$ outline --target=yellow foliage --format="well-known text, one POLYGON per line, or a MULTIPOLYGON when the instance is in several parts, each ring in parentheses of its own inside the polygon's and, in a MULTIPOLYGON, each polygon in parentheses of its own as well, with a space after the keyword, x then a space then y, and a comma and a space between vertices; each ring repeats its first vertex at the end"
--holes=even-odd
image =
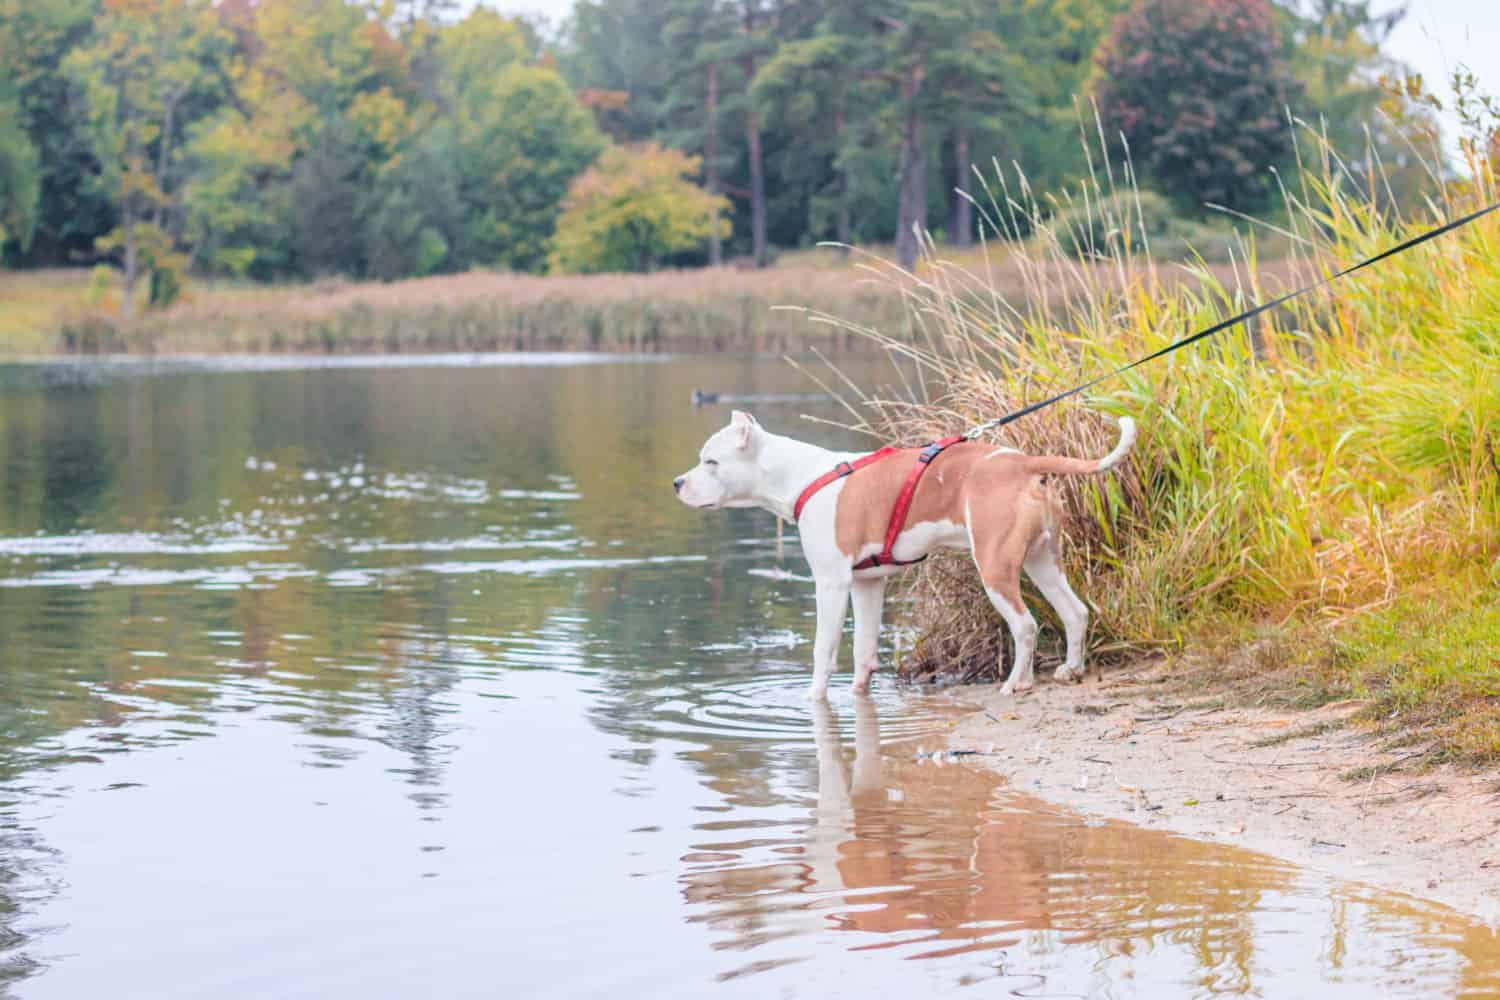
POLYGON ((413 132, 413 117, 403 100, 393 94, 389 87, 381 87, 378 91, 358 94, 350 104, 348 115, 357 130, 388 155, 398 148, 413 132))
POLYGON ((548 265, 554 272, 651 271, 662 257, 694 248, 717 230, 722 238, 728 236, 731 224, 724 216, 730 206, 726 198, 710 194, 689 179, 699 171, 700 158, 650 143, 606 149, 597 162, 573 181, 557 225, 548 265))

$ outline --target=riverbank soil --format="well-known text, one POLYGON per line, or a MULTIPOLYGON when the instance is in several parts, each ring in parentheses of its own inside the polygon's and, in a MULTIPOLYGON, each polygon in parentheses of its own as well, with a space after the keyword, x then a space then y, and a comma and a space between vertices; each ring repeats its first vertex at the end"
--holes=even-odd
POLYGON ((1431 763, 1423 746, 1378 735, 1354 717, 1365 704, 1348 700, 1305 711, 1240 705, 1194 671, 1156 661, 1092 671, 1081 686, 1045 682, 1016 698, 1001 696, 997 685, 976 689, 987 709, 955 725, 950 749, 980 751, 974 759, 1005 772, 1012 787, 1080 810, 1261 851, 1344 877, 1431 899, 1500 923, 1500 774, 1431 763))

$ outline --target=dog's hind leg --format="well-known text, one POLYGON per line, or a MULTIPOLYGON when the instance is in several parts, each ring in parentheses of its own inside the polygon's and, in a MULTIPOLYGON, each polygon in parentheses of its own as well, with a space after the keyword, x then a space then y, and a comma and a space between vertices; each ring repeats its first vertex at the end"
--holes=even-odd
POLYGON ((1087 607, 1071 588, 1063 570, 1055 536, 1049 533, 1038 540, 1023 565, 1027 574, 1057 613, 1064 626, 1067 650, 1065 663, 1056 670, 1055 679, 1062 682, 1082 680, 1085 674, 1084 643, 1089 617, 1087 607))
POLYGON ((1002 694, 1011 694, 1031 688, 1034 684, 1032 665, 1038 624, 1022 600, 1020 583, 1022 566, 1031 540, 1038 536, 1041 522, 1041 509, 1037 506, 1023 506, 1010 520, 997 516, 992 505, 971 508, 966 500, 965 511, 970 534, 971 552, 987 595, 1008 626, 1015 650, 1015 661, 1002 688, 1002 694))
POLYGON ((993 605, 1005 620, 1011 635, 1015 651, 1014 664, 1001 690, 1002 694, 1009 695, 1032 688, 1034 684, 1032 663, 1037 633, 1037 623, 1020 598, 1018 569, 1014 574, 1015 583, 1002 589, 992 588, 986 574, 986 591, 993 605))
POLYGON ((868 693, 873 675, 878 666, 878 642, 881 625, 885 580, 881 579, 857 580, 852 583, 852 599, 854 618, 854 631, 853 650, 855 671, 853 689, 858 694, 868 693))
MULTIPOLYGON (((1015 654, 1014 663, 1000 693, 1007 695, 1030 689, 1034 683, 1032 664, 1038 625, 1021 598, 1020 581, 1020 567, 1015 561, 996 559, 989 565, 979 564, 983 584, 990 601, 1005 621, 1012 637, 1015 654)), ((1003 673, 1003 661, 999 665, 1003 673)))

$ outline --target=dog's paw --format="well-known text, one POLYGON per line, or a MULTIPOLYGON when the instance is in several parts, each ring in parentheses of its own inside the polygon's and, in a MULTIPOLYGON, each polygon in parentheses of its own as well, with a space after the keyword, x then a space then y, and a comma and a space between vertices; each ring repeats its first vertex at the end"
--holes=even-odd
POLYGON ((1013 681, 1009 681, 1004 684, 1001 689, 1001 694, 1007 696, 1011 696, 1031 690, 1035 683, 1029 679, 1023 682, 1013 681))
POLYGON ((1073 683, 1080 682, 1084 679, 1085 669, 1082 665, 1075 667, 1064 665, 1056 670, 1054 677, 1056 681, 1063 683, 1073 683))

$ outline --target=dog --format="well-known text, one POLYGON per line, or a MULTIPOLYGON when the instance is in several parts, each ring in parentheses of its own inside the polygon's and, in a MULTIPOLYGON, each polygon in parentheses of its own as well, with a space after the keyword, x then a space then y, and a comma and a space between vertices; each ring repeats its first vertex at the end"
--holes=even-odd
POLYGON ((1032 688, 1036 622, 1022 599, 1020 584, 1023 569, 1058 614, 1065 627, 1067 656, 1055 679, 1076 682, 1085 676, 1084 643, 1089 611, 1068 584, 1060 557, 1057 504, 1046 477, 1104 472, 1118 465, 1131 450, 1136 434, 1134 420, 1121 416, 1119 443, 1101 459, 1027 455, 1014 449, 954 437, 937 453, 923 457, 934 449, 887 449, 867 455, 836 452, 767 431, 748 413, 734 410, 729 424, 709 437, 699 453, 699 463, 672 483, 682 503, 697 509, 758 507, 798 524, 802 547, 815 581, 816 623, 811 699, 825 699, 851 598, 854 612, 854 691, 867 694, 875 670, 885 584, 901 567, 941 548, 967 549, 973 557, 990 600, 1005 621, 1014 642, 1014 662, 1001 690, 1007 696, 1032 688), (892 512, 904 492, 910 504, 903 523, 893 523, 892 512))

